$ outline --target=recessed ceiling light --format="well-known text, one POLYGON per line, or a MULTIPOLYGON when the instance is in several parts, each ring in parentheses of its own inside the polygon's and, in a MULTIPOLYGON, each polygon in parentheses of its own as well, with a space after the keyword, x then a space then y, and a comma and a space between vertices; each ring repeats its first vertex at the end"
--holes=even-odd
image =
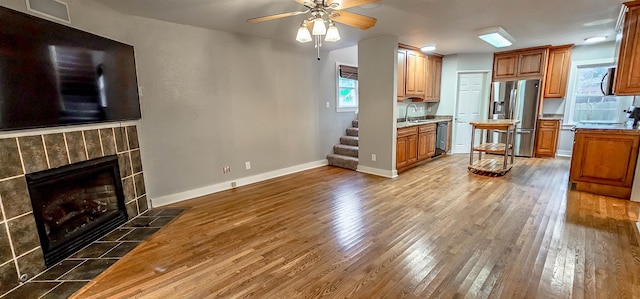
POLYGON ((433 44, 429 45, 427 45, 421 48, 421 51, 424 52, 431 52, 436 50, 437 46, 433 44))
POLYGON ((507 47, 512 45, 516 41, 505 29, 500 26, 493 27, 477 30, 478 37, 488 43, 497 48, 507 47))
POLYGON ((595 36, 597 37, 592 37, 585 39, 585 43, 589 43, 589 44, 601 42, 606 41, 607 36, 595 36))

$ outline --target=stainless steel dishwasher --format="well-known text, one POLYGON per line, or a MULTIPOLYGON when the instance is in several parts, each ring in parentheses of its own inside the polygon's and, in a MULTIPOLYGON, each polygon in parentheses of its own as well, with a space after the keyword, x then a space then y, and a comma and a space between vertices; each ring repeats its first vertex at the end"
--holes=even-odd
POLYGON ((448 123, 446 122, 439 122, 438 124, 437 122, 436 141, 436 155, 434 156, 438 156, 444 154, 446 151, 447 134, 448 128, 448 123))

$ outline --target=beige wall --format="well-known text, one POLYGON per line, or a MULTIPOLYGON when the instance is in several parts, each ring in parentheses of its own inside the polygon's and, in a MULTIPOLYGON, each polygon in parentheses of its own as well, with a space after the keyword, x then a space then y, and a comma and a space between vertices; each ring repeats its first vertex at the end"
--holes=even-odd
MULTIPOLYGON (((319 92, 326 86, 332 86, 335 79, 322 72, 332 67, 329 59, 317 62, 314 50, 308 44, 284 43, 263 39, 124 15, 89 0, 68 0, 73 27, 130 44, 135 47, 137 69, 141 93, 142 120, 138 122, 148 194, 151 200, 203 188, 211 192, 231 187, 230 182, 247 178, 245 182, 255 181, 279 174, 279 170, 295 171, 297 166, 322 163, 330 147, 344 131, 343 125, 333 126, 336 119, 347 123, 350 116, 326 113, 325 101, 335 102, 335 94, 319 92), (231 166, 231 174, 223 175, 222 166, 231 166), (246 161, 251 161, 251 170, 245 170, 246 161)), ((4 0, 2 5, 25 12, 26 6, 23 0, 4 0)), ((355 60, 355 49, 336 55, 336 59, 355 60)), ((324 58, 333 54, 322 53, 324 58)))
POLYGON ((315 53, 311 49, 260 39, 137 17, 133 17, 131 32, 136 52, 140 84, 143 90, 141 101, 143 118, 140 125, 143 161, 148 172, 147 177, 150 199, 156 198, 275 170, 324 159, 318 147, 318 110, 314 82, 317 75, 315 53), (231 166, 231 174, 222 174, 222 166, 231 166), (251 170, 245 170, 245 162, 251 162, 251 170))
POLYGON ((317 101, 320 123, 322 124, 319 128, 320 149, 322 153, 327 154, 333 153, 333 145, 338 144, 340 137, 346 134, 345 129, 351 126, 351 121, 358 117, 354 112, 336 112, 337 79, 336 74, 336 63, 341 63, 358 66, 358 50, 357 46, 347 48, 336 50, 321 54, 321 61, 317 64, 319 73, 318 82, 320 83, 318 93, 319 95, 317 101), (325 106, 328 102, 330 107, 325 106))
POLYGON ((382 36, 381 37, 360 41, 358 47, 359 79, 359 93, 360 97, 359 118, 360 129, 359 134, 359 162, 358 171, 366 172, 390 177, 395 175, 396 113, 397 81, 397 56, 398 36, 382 36), (372 153, 376 155, 376 162, 371 159, 372 153))

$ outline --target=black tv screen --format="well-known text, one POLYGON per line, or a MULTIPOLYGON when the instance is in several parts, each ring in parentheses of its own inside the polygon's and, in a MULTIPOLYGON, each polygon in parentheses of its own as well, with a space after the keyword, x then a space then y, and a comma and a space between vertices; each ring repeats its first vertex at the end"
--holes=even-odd
POLYGON ((141 116, 133 46, 129 45, 9 9, 0 7, 0 130, 9 130, 140 119, 141 116))

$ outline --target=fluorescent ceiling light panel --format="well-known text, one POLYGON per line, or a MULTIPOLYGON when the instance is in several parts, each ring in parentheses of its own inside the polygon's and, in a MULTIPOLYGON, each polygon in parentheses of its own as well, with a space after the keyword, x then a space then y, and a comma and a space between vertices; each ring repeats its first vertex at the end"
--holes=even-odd
POLYGON ((606 40, 606 36, 599 36, 595 37, 592 37, 585 39, 585 42, 591 44, 591 43, 595 43, 602 42, 606 40))
POLYGON ((507 47, 512 45, 516 41, 505 29, 499 26, 483 29, 477 31, 478 37, 488 43, 497 48, 507 47))
POLYGON ((437 46, 435 45, 428 45, 421 48, 422 53, 423 52, 431 52, 436 50, 437 46))

